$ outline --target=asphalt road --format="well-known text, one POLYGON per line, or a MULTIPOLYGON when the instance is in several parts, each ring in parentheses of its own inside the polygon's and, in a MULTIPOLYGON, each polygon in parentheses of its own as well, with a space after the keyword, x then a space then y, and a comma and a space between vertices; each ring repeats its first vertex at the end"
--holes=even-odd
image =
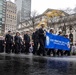
POLYGON ((44 56, 46 57, 40 56, 35 56, 31 54, 27 55, 23 54, 9 54, 1 53, 0 56, 0 75, 76 75, 76 56, 62 57, 48 57, 44 56))

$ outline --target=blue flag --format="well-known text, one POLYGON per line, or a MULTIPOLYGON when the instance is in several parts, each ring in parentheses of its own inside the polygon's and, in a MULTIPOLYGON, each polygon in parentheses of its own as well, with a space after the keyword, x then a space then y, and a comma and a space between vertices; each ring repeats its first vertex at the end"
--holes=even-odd
POLYGON ((57 35, 46 32, 46 39, 45 48, 51 49, 50 48, 56 49, 67 50, 69 51, 70 49, 70 40, 69 39, 62 36, 57 35))

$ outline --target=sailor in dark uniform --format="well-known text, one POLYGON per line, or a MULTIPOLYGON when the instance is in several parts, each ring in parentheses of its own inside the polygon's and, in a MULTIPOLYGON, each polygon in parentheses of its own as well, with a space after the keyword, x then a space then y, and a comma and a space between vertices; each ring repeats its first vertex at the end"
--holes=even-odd
POLYGON ((26 53, 29 53, 30 41, 29 31, 28 29, 24 35, 24 39, 23 37, 24 40, 26 49, 25 50, 26 53))
MULTIPOLYGON (((57 50, 57 54, 59 57, 59 53, 62 57, 63 55, 63 50, 59 49, 57 50)), ((58 33, 59 36, 63 36, 62 33, 62 31, 59 31, 59 35, 58 33)))
MULTIPOLYGON (((66 51, 68 50, 65 50, 64 55, 70 56, 70 51, 72 50, 66 51)), ((68 35, 65 35, 65 38, 68 38, 70 40, 68 37, 68 35)), ((70 44, 68 45, 70 46, 70 44)), ((71 49, 72 48, 70 48, 70 49, 71 49)))
POLYGON ((41 24, 41 27, 38 31, 39 38, 39 42, 40 46, 38 51, 38 55, 43 54, 44 57, 45 55, 45 33, 44 28, 44 24, 41 24))
POLYGON ((21 52, 21 46, 22 40, 20 36, 20 34, 21 33, 17 32, 14 38, 15 48, 15 53, 17 54, 21 52))
POLYGON ((37 27, 34 33, 33 31, 32 38, 34 44, 33 49, 33 54, 36 54, 38 49, 39 38, 38 33, 38 29, 37 27))
POLYGON ((12 48, 13 38, 12 34, 11 36, 11 31, 8 31, 8 35, 7 33, 5 37, 6 48, 5 52, 8 53, 10 53, 12 48))
MULTIPOLYGON (((54 57, 56 54, 55 49, 51 48, 49 49, 48 50, 47 55, 51 56, 50 55, 51 51, 52 52, 54 57)), ((54 29, 52 27, 49 32, 49 33, 54 34, 54 29)))

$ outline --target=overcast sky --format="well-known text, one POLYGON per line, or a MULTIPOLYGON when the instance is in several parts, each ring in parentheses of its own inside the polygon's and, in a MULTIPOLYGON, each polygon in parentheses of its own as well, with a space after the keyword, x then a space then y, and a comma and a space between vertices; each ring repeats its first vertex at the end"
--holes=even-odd
MULTIPOLYGON (((32 11, 36 10, 38 13, 43 13, 47 8, 56 9, 64 9, 69 8, 67 7, 74 8, 76 5, 76 0, 32 0, 32 11)), ((14 3, 14 0, 10 0, 13 1, 14 3)))

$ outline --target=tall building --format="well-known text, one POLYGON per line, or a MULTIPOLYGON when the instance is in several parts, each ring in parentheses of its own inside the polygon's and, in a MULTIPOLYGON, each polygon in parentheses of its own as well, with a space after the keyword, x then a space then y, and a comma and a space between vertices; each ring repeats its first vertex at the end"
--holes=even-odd
POLYGON ((4 33, 5 21, 5 14, 6 4, 6 0, 0 0, 0 34, 3 34, 4 33))
POLYGON ((19 25, 19 22, 23 21, 29 18, 31 13, 31 0, 15 0, 15 2, 17 6, 17 22, 19 25))
POLYGON ((6 33, 10 30, 12 33, 16 31, 17 21, 17 13, 16 15, 17 11, 16 13, 17 9, 16 4, 10 1, 7 1, 6 4, 6 16, 5 20, 6 18, 5 25, 5 33, 6 33))

